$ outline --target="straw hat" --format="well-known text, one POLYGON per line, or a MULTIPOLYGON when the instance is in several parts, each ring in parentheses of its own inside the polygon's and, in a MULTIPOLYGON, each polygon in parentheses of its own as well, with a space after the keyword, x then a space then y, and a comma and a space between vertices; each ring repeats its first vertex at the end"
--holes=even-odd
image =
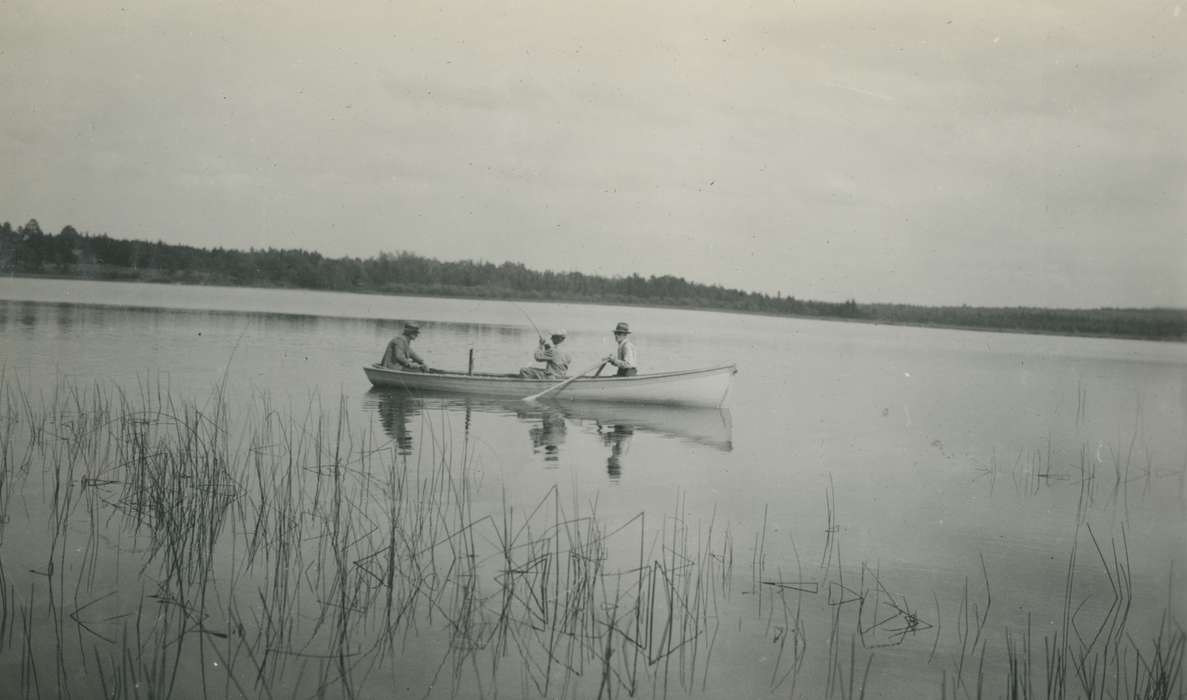
POLYGON ((555 338, 559 337, 562 338, 566 338, 568 333, 562 328, 558 328, 550 331, 549 338, 555 338))

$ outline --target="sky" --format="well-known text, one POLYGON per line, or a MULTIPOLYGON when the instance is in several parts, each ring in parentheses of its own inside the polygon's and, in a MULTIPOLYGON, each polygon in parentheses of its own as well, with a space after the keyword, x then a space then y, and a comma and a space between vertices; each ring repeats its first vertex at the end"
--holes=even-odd
POLYGON ((34 217, 51 234, 68 224, 84 232, 199 246, 302 248, 333 257, 407 251, 444 260, 518 261, 533 268, 607 275, 667 275, 760 292, 834 301, 1069 307, 1187 306, 1187 14, 1179 2, 755 0, 625 2, 556 0, 291 2, 0 0, 0 219, 19 225, 34 217))

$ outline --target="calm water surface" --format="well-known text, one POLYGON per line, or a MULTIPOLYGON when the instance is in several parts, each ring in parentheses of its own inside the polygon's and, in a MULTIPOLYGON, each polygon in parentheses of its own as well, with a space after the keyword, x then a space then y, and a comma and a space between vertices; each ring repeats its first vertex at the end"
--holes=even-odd
MULTIPOLYGON (((1068 599, 1076 609, 1070 636, 1084 638, 1114 619, 1117 561, 1129 576, 1127 633, 1143 641, 1156 636, 1163 612, 1187 618, 1187 588, 1176 584, 1187 547, 1187 357, 1183 344, 920 329, 661 309, 390 297, 306 292, 0 279, 0 344, 5 388, 38 404, 69 387, 105 387, 134 396, 149 388, 200 403, 221 387, 232 419, 264 401, 270 411, 292 416, 337 415, 405 465, 426 464, 448 452, 467 466, 474 514, 527 513, 554 492, 570 511, 593 512, 609 531, 645 513, 656 533, 677 522, 692 540, 729 531, 716 564, 728 569, 712 601, 712 630, 676 671, 656 661, 635 693, 644 696, 845 697, 845 677, 866 677, 867 697, 955 696, 958 677, 970 683, 968 620, 985 614, 984 681, 999 696, 1007 667, 1004 629, 1032 630, 1036 669, 1041 666, 1044 635, 1061 635, 1068 599), (630 321, 644 372, 736 362, 740 371, 722 411, 504 402, 370 390, 362 371, 408 318, 422 322, 417 349, 435 367, 464 369, 471 348, 480 371, 509 371, 529 363, 536 335, 524 312, 542 329, 564 327, 576 368, 610 352, 615 322, 630 321), (797 652, 806 661, 789 676, 797 652), (1069 561, 1076 575, 1069 594, 1069 561)), ((403 647, 392 670, 372 670, 357 690, 368 698, 401 681, 414 696, 518 696, 527 688, 547 696, 593 697, 607 688, 593 670, 569 687, 540 691, 532 671, 495 673, 493 688, 475 669, 442 684, 439 670, 452 645, 438 626, 426 622, 421 643, 403 647)), ((20 489, 8 477, 2 572, 30 606, 44 566, 43 504, 54 497, 43 479, 28 479, 20 489)), ((0 661, 15 674, 22 659, 10 647, 0 661)), ((44 669, 41 688, 56 687, 44 669)))

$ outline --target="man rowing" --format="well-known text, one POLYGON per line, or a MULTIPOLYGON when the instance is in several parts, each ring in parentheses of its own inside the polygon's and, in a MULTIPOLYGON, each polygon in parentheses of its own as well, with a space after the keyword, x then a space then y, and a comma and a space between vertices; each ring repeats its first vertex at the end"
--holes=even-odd
POLYGON ((617 368, 616 376, 621 377, 635 376, 637 372, 637 361, 636 352, 633 344, 629 339, 630 332, 629 324, 625 322, 619 322, 613 332, 617 345, 615 352, 605 358, 605 363, 613 365, 617 368))

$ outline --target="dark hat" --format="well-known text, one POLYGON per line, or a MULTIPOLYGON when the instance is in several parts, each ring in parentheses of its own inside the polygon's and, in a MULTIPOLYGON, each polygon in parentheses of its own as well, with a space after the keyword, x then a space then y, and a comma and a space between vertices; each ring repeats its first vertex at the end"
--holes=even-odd
POLYGON ((629 324, 625 322, 619 322, 615 328, 613 332, 616 334, 621 333, 626 334, 630 334, 629 324))
POLYGON ((404 323, 404 330, 406 331, 410 330, 419 333, 420 327, 418 323, 409 321, 404 323))

